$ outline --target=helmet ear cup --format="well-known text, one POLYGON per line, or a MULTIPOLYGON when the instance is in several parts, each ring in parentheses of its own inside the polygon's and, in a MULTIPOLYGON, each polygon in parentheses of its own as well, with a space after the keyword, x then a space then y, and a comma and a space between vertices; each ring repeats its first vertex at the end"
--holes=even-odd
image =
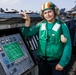
POLYGON ((59 7, 58 9, 55 5, 55 11, 56 15, 59 15, 60 13, 59 7))
POLYGON ((44 18, 43 13, 41 11, 40 16, 43 20, 44 18))

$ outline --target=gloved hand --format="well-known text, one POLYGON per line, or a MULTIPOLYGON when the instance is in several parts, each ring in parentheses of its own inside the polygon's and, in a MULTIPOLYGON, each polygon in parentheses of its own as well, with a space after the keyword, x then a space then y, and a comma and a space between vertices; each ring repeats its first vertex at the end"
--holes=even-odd
POLYGON ((62 43, 66 43, 67 41, 67 39, 62 33, 61 37, 61 41, 62 43))

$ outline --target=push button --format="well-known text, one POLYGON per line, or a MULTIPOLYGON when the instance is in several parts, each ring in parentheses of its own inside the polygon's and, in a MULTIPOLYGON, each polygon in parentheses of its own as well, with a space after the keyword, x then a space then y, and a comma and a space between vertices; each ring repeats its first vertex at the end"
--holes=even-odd
POLYGON ((3 60, 6 65, 10 64, 9 63, 9 60, 5 57, 3 60))
POLYGON ((2 51, 3 50, 0 46, 0 51, 2 51))
POLYGON ((5 53, 2 53, 2 57, 5 57, 5 53))
POLYGON ((7 68, 10 68, 10 64, 9 65, 8 63, 7 68))
POLYGON ((15 68, 12 70, 15 72, 17 72, 17 69, 15 68))

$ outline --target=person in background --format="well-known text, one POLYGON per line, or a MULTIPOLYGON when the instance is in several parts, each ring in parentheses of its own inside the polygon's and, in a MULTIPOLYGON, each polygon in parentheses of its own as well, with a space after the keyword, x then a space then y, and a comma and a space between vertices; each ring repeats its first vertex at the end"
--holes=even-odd
POLYGON ((66 75, 64 74, 65 72, 65 68, 66 66, 69 62, 71 58, 72 50, 71 40, 69 30, 66 24, 66 23, 63 22, 57 19, 56 16, 57 16, 56 5, 51 2, 48 2, 44 3, 41 7, 40 16, 41 16, 43 20, 32 27, 30 27, 30 24, 31 20, 29 16, 24 12, 21 12, 22 16, 23 14, 23 19, 25 19, 25 23, 23 29, 22 27, 22 32, 25 37, 33 36, 37 34, 38 34, 39 39, 38 42, 37 54, 39 58, 38 64, 39 66, 39 75, 66 75))

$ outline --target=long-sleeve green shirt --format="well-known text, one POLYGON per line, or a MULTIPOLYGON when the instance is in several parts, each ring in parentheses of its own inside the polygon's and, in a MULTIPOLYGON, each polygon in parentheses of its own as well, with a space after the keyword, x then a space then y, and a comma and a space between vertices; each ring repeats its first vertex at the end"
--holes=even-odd
MULTIPOLYGON (((27 36, 33 36, 33 35, 39 34, 39 41, 41 41, 42 40, 43 43, 42 44, 41 48, 38 49, 38 52, 40 55, 44 55, 45 52, 41 52, 46 50, 44 50, 46 48, 47 49, 47 53, 48 53, 48 51, 50 51, 51 48, 51 46, 46 46, 49 45, 49 44, 51 41, 48 42, 48 44, 45 44, 47 42, 43 41, 43 40, 46 40, 47 39, 47 36, 50 36, 50 33, 51 31, 48 30, 53 28, 52 27, 55 23, 51 23, 51 24, 48 23, 48 24, 46 23, 46 21, 43 22, 41 22, 36 25, 32 27, 24 27, 22 28, 22 33, 23 33, 23 35, 27 37, 27 36), (46 28, 45 28, 45 24, 47 25, 46 28), (43 32, 41 32, 43 30, 43 32), (47 36, 45 34, 47 34, 47 36), (41 51, 40 49, 42 49, 41 51), (46 32, 45 29, 46 29, 46 32), (42 25, 44 25, 42 26, 42 25), (45 32, 44 31, 45 31, 45 32), (43 34, 44 34, 44 35, 43 34), (45 36, 44 36, 45 35, 45 36), (48 48, 49 47, 49 48, 48 48)), ((55 60, 55 59, 58 59, 59 57, 60 61, 59 64, 62 66, 65 67, 69 63, 71 57, 71 53, 72 53, 72 45, 71 45, 71 38, 70 37, 69 31, 67 25, 64 23, 61 24, 61 29, 62 29, 62 32, 64 36, 67 38, 67 42, 64 44, 64 49, 60 49, 60 51, 62 55, 60 55, 59 56, 57 55, 57 57, 55 57, 56 55, 54 55, 54 53, 50 53, 54 51, 52 49, 51 52, 49 52, 50 54, 52 54, 52 56, 55 56, 51 58, 51 55, 47 54, 48 55, 50 56, 50 60, 55 60), (62 52, 61 51, 62 50, 62 52)), ((54 21, 58 23, 58 21, 54 21)), ((39 46, 40 46, 40 43, 39 46)), ((56 28, 55 29, 56 29, 56 28)), ((53 46, 52 46, 53 47, 53 46)), ((59 53, 58 54, 59 54, 59 53)))

